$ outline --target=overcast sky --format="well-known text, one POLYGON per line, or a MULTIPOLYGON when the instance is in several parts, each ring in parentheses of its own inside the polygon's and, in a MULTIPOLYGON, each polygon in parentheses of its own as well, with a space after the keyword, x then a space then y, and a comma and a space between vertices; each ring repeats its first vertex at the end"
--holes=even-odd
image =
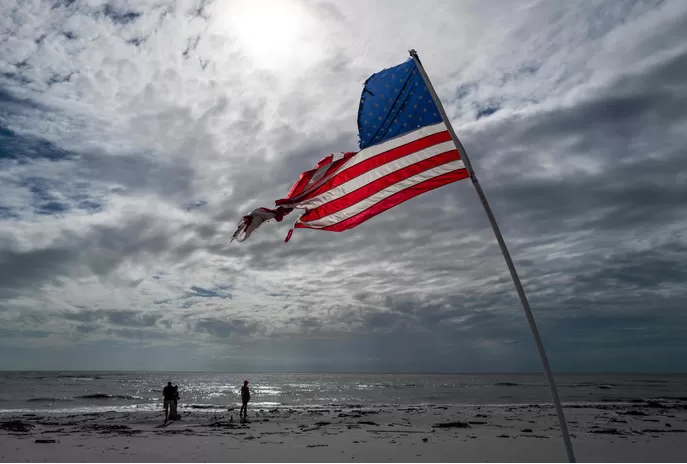
POLYGON ((489 224, 469 180, 417 197, 343 234, 298 229, 289 244, 282 241, 292 221, 265 225, 245 243, 228 242, 242 214, 283 197, 299 175, 329 153, 357 150, 356 117, 362 84, 370 74, 406 61, 410 47, 417 49, 489 198, 523 280, 555 371, 687 371, 687 1, 379 1, 3 0, 0 4, 0 369, 132 369, 254 371, 540 371, 540 365, 528 326, 489 224))

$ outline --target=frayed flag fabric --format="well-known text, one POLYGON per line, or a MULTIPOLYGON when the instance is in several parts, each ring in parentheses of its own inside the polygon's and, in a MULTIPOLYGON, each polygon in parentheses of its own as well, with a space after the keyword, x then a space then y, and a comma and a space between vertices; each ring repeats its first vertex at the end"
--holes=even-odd
POLYGON ((270 209, 268 208, 261 207, 254 210, 249 214, 243 217, 239 223, 238 229, 234 234, 232 239, 241 242, 245 240, 264 222, 275 219, 279 222, 282 222, 284 216, 289 213, 293 209, 283 208, 270 209))
MULTIPOLYGON (((305 210, 295 221, 294 228, 306 228, 340 232, 350 229, 387 210, 421 194, 470 176, 414 60, 412 60, 372 75, 365 83, 358 110, 359 152, 332 154, 322 159, 312 170, 302 173, 285 198, 275 201, 275 209, 259 208, 242 218, 232 240, 243 241, 264 222, 275 219, 279 222, 294 209, 305 210)), ((289 240, 293 231, 292 227, 284 241, 289 240)))

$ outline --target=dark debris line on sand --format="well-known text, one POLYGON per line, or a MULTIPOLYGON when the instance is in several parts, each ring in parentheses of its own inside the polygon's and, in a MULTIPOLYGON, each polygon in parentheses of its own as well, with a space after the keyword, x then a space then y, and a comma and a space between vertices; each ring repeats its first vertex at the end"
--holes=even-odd
POLYGON ((372 421, 358 421, 357 424, 362 425, 366 425, 379 426, 379 424, 372 421))
POLYGON ((22 422, 17 420, 10 421, 0 422, 0 429, 7 430, 13 432, 17 432, 26 433, 31 431, 34 427, 34 425, 22 422))
POLYGON ((454 422, 438 423, 432 425, 434 426, 431 427, 438 428, 471 428, 470 424, 460 421, 455 421, 454 422))
POLYGON ((590 433, 599 434, 622 435, 626 435, 626 433, 617 429, 613 428, 609 429, 608 429, 591 430, 590 433))

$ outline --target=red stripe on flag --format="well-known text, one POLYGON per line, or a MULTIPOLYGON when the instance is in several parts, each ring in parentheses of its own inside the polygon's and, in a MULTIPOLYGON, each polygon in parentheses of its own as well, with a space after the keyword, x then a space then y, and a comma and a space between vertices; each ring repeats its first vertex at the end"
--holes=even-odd
MULTIPOLYGON (((444 185, 464 179, 469 177, 467 169, 460 169, 433 178, 405 189, 390 196, 358 214, 336 224, 324 228, 318 229, 336 232, 341 232, 354 227, 379 214, 423 193, 440 187, 444 185)), ((311 228, 306 224, 298 222, 295 227, 298 228, 311 228)))
MULTIPOLYGON (((319 168, 323 166, 325 161, 329 159, 330 163, 334 155, 330 155, 319 162, 315 169, 302 173, 301 177, 291 189, 285 198, 275 201, 275 205, 281 205, 293 202, 295 198, 303 194, 303 192, 308 192, 309 197, 308 184, 319 168)), ((323 180, 326 181, 328 176, 335 172, 346 162, 357 153, 355 152, 346 152, 342 158, 332 163, 323 176, 315 184, 323 180)))
POLYGON ((428 170, 445 164, 458 159, 458 152, 454 149, 417 162, 413 164, 374 180, 358 189, 343 196, 321 205, 309 211, 301 217, 301 221, 305 222, 319 219, 349 207, 392 185, 428 170))
MULTIPOLYGON (((445 131, 430 135, 406 144, 381 153, 357 164, 339 173, 330 180, 307 194, 306 198, 298 198, 299 201, 312 198, 334 188, 359 176, 371 170, 403 157, 441 143, 450 141, 451 137, 448 131, 445 131)), ((457 159, 460 159, 460 155, 456 152, 457 159)))
POLYGON ((302 173, 299 179, 292 187, 287 195, 287 199, 302 192, 308 184, 316 172, 324 165, 332 162, 333 158, 333 154, 330 154, 319 161, 316 166, 312 169, 308 171, 302 173))

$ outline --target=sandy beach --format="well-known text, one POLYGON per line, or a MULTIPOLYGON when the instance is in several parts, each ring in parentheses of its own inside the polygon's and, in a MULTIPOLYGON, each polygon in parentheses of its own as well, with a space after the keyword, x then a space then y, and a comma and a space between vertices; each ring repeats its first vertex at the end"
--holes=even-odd
MULTIPOLYGON (((566 458, 553 406, 533 405, 392 407, 379 409, 357 407, 339 408, 251 410, 247 423, 238 423, 238 409, 220 414, 199 410, 181 408, 182 419, 163 424, 163 415, 149 412, 112 412, 81 414, 30 414, 4 415, 0 420, 0 461, 31 462, 263 462, 345 462, 349 461, 452 462, 563 462, 566 458)), ((687 456, 687 397, 664 402, 640 401, 618 404, 569 405, 565 408, 578 460, 602 462, 680 462, 687 456)))

